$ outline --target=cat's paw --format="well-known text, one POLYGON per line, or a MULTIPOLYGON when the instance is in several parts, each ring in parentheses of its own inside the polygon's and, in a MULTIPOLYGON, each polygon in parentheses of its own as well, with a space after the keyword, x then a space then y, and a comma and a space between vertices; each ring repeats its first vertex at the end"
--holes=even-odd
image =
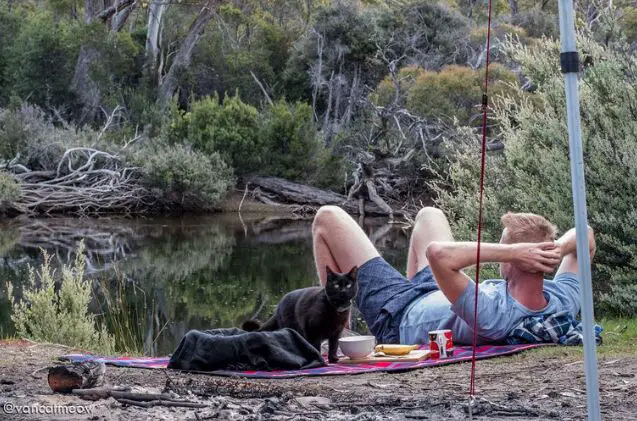
POLYGON ((337 363, 339 361, 338 357, 334 356, 328 356, 328 359, 329 363, 337 363))

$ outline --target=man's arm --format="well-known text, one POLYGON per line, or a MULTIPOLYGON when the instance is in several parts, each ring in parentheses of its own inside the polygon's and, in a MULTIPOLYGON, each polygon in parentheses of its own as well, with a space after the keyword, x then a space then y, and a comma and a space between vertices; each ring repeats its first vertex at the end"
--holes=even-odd
MULTIPOLYGON (((426 254, 435 278, 442 292, 452 304, 462 295, 471 279, 461 271, 467 267, 476 264, 477 242, 432 242, 427 249, 426 254)), ((543 272, 552 272, 559 263, 560 259, 559 249, 552 241, 543 243, 529 243, 507 244, 481 243, 480 263, 491 262, 514 263, 528 271, 543 272)))
MULTIPOLYGON (((575 228, 572 228, 559 238, 556 242, 560 249, 563 259, 556 273, 556 276, 562 273, 578 273, 578 263, 576 249, 576 232, 575 228)), ((596 251, 596 245, 593 228, 589 227, 588 228, 589 249, 591 260, 594 256, 596 251)))

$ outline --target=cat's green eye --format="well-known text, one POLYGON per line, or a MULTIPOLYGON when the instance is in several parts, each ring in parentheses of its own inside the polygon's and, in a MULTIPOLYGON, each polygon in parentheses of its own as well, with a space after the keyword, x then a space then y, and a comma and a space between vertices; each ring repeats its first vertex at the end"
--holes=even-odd
POLYGON ((336 283, 334 286, 335 289, 338 289, 339 287, 338 283, 337 285, 336 283))
POLYGON ((350 288, 351 287, 351 283, 348 283, 346 287, 346 288, 350 288))

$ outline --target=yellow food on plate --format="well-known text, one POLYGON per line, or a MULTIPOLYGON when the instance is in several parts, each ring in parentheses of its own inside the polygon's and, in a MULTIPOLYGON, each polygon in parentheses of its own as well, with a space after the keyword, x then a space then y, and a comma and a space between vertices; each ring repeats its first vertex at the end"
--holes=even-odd
POLYGON ((375 352, 381 352, 387 355, 405 355, 414 350, 418 349, 420 347, 417 345, 410 345, 388 344, 380 344, 375 346, 375 352))

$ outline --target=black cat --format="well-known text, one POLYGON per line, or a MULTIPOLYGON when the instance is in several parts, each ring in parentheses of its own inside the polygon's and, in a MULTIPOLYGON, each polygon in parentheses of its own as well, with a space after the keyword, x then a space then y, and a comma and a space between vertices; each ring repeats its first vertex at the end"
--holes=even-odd
POLYGON ((322 341, 327 339, 329 343, 328 361, 333 363, 338 361, 337 354, 338 340, 349 319, 352 299, 356 296, 358 286, 357 281, 357 267, 352 268, 348 273, 341 274, 333 272, 330 268, 326 266, 327 280, 325 287, 311 287, 295 290, 287 294, 281 299, 273 316, 262 325, 252 319, 243 323, 242 328, 247 331, 271 331, 286 328, 291 328, 307 339, 310 344, 320 351, 322 341))

